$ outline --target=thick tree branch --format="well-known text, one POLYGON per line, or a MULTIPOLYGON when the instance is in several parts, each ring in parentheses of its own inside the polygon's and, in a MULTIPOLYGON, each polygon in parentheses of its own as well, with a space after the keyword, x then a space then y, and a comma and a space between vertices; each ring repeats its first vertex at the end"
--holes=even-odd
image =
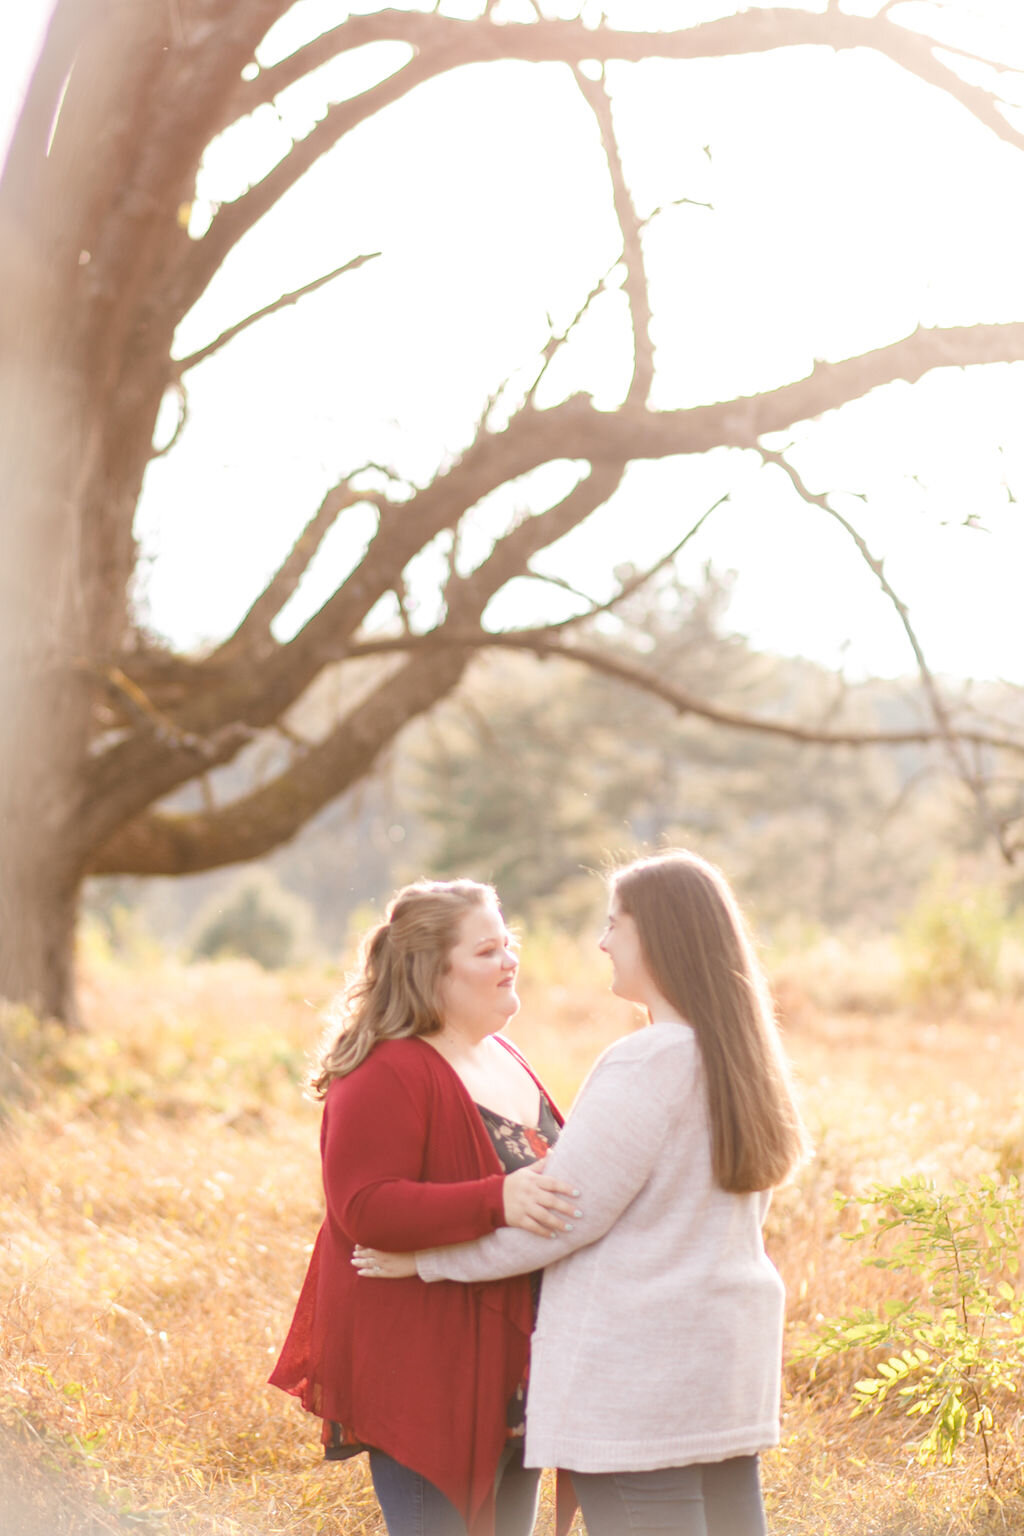
POLYGON ((621 482, 626 465, 620 463, 597 466, 562 500, 546 511, 528 518, 497 541, 488 557, 468 576, 448 581, 446 589, 448 608, 446 626, 464 627, 468 620, 479 618, 491 596, 515 577, 527 573, 529 560, 537 553, 572 531, 609 499, 621 482))
POLYGON ((361 503, 375 506, 380 514, 380 504, 377 497, 367 492, 354 489, 351 482, 363 470, 358 470, 327 492, 315 514, 304 527, 285 560, 253 603, 233 633, 214 654, 214 665, 220 665, 244 652, 258 653, 273 645, 270 628, 272 622, 295 591, 326 536, 344 510, 361 503))
MULTIPOLYGON (((722 446, 756 449, 763 434, 784 429, 897 378, 916 379, 934 367, 1024 357, 1024 322, 1009 325, 923 331, 869 354, 834 364, 817 364, 809 378, 763 395, 673 412, 653 412, 639 408, 612 413, 596 410, 589 398, 578 396, 549 410, 523 409, 503 433, 481 435, 458 463, 404 505, 383 506, 380 526, 357 570, 288 644, 269 651, 260 667, 194 668, 195 687, 175 715, 182 732, 212 740, 234 721, 258 728, 270 724, 300 695, 323 666, 351 654, 353 633, 380 597, 393 588, 412 557, 443 530, 455 528, 464 512, 493 490, 544 463, 558 459, 577 459, 614 472, 629 460, 695 453, 722 446)), ((195 767, 189 756, 150 735, 115 745, 92 763, 84 791, 90 822, 110 828, 194 775, 195 767)))
POLYGON ((503 59, 562 62, 733 57, 815 44, 837 51, 869 48, 953 97, 996 134, 1017 147, 1024 147, 1024 134, 1013 128, 984 88, 972 86, 936 57, 939 44, 892 21, 888 16, 856 17, 832 10, 818 15, 790 7, 745 13, 684 29, 655 33, 586 28, 579 21, 542 21, 502 25, 429 13, 385 10, 370 16, 352 18, 260 75, 236 94, 241 116, 332 58, 373 41, 402 41, 414 49, 414 57, 399 71, 357 97, 330 107, 325 118, 265 177, 240 198, 223 207, 189 259, 180 298, 182 312, 193 304, 234 245, 327 150, 357 125, 448 67, 503 59))
POLYGON ((222 206, 202 239, 196 242, 182 266, 177 305, 182 314, 191 308, 235 245, 329 149, 356 126, 396 102, 420 84, 460 62, 441 50, 433 50, 430 55, 412 59, 402 70, 356 98, 331 106, 323 119, 261 180, 236 200, 222 206))
POLYGON ((353 17, 257 77, 236 95, 240 117, 340 53, 377 41, 400 41, 417 50, 451 49, 463 64, 517 58, 528 62, 634 61, 656 58, 687 60, 733 57, 817 45, 837 52, 863 48, 884 56, 903 69, 952 96, 989 129, 1017 147, 1024 147, 1024 136, 1009 124, 986 89, 969 84, 936 57, 939 52, 953 52, 933 37, 906 28, 883 11, 875 17, 852 16, 833 7, 821 14, 794 7, 776 7, 739 13, 694 26, 655 32, 586 27, 578 20, 539 19, 535 22, 482 26, 478 19, 459 19, 435 13, 385 10, 369 16, 353 17))
POLYGON ((405 725, 453 689, 472 654, 453 646, 444 653, 413 656, 345 717, 323 741, 302 751, 284 772, 249 795, 216 809, 190 814, 147 812, 126 823, 90 861, 90 874, 117 873, 176 875, 206 870, 258 857, 291 838, 315 813, 368 773, 379 755, 405 725))

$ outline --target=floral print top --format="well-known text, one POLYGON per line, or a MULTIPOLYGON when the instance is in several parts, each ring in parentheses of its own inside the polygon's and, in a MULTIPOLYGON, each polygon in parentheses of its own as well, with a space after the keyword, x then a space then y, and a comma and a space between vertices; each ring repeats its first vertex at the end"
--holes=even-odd
MULTIPOLYGON (((498 1156, 507 1174, 545 1157, 558 1138, 560 1129, 547 1097, 541 1091, 538 1127, 530 1127, 507 1118, 480 1104, 476 1105, 498 1156)), ((507 1404, 507 1432, 510 1437, 524 1435, 528 1366, 527 1371, 507 1404)), ((541 1273, 536 1271, 530 1277, 532 1286, 535 1318, 539 1301, 541 1273)))

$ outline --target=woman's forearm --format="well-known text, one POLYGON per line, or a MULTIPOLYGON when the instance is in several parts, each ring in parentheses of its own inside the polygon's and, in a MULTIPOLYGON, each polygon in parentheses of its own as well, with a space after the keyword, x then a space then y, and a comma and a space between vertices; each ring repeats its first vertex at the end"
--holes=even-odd
POLYGON ((424 1280, 482 1281, 539 1269, 602 1237, 646 1182, 673 1116, 680 1111, 683 1088, 677 1060, 660 1066, 646 1060, 599 1063, 570 1115, 560 1139, 546 1161, 545 1172, 583 1191, 581 1217, 573 1220, 570 1229, 545 1238, 526 1231, 503 1228, 473 1242, 451 1247, 434 1246, 417 1254, 417 1271, 424 1280))

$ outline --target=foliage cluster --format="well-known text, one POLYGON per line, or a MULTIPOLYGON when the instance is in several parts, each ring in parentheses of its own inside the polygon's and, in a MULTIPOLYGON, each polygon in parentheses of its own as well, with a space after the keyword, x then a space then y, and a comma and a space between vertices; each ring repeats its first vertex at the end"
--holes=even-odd
POLYGON ((256 868, 242 874, 224 896, 213 897, 196 917, 192 956, 199 960, 231 955, 251 958, 266 969, 281 969, 301 958, 311 942, 312 912, 307 902, 283 888, 269 870, 256 868))
POLYGON ((956 882, 948 869, 939 867, 902 924, 903 973, 910 1000, 940 1005, 961 1001, 979 992, 996 993, 1014 989, 1019 980, 1013 962, 1024 943, 1024 921, 1009 909, 1005 892, 996 886, 956 882))
POLYGON ((920 1463, 951 1462, 958 1449, 974 1436, 982 1443, 986 1479, 993 1486, 1005 1478, 1020 1482, 1017 1391, 1024 1376, 1024 1298, 1014 1283, 1019 1271, 1024 1222, 1024 1199, 1016 1177, 1001 1185, 990 1175, 972 1184, 957 1180, 952 1190, 940 1190, 933 1180, 917 1176, 877 1185, 856 1197, 840 1197, 840 1203, 867 1211, 848 1240, 872 1239, 873 1252, 862 1262, 898 1278, 902 1294, 889 1296, 880 1305, 828 1320, 808 1354, 817 1361, 848 1353, 872 1355, 872 1365, 854 1384, 855 1415, 895 1409, 916 1420, 921 1428, 915 1452, 920 1463), (920 1281, 920 1295, 907 1297, 907 1284, 920 1281))

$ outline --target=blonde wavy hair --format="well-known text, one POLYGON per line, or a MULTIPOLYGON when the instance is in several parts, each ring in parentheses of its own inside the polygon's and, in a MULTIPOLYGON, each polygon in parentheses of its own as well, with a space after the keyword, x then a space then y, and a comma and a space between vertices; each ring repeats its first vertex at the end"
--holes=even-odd
POLYGON ((310 1078, 310 1089, 317 1098, 323 1098, 332 1079, 350 1073, 364 1061, 378 1041, 433 1035, 442 1028, 440 989, 463 918, 471 909, 491 903, 498 909, 498 899, 493 887, 467 880, 415 882, 399 891, 388 907, 385 920, 366 935, 361 946, 359 968, 347 984, 335 1008, 318 1068, 310 1078))
POLYGON ((808 1153, 808 1141, 795 1100, 765 978, 735 897, 721 872, 699 856, 682 849, 639 860, 610 874, 610 884, 620 906, 636 923, 643 959, 657 989, 694 1029, 701 1054, 709 1110, 714 1177, 721 1188, 739 1193, 771 1189, 784 1181, 808 1153))

